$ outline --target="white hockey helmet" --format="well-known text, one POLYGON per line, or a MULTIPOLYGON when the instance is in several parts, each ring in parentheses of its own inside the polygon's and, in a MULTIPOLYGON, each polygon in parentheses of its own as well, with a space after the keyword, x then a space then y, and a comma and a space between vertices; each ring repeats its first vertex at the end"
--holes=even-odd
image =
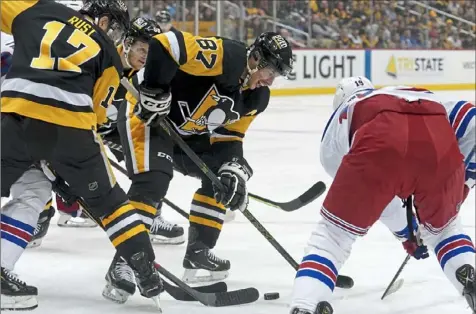
POLYGON ((79 0, 55 0, 55 2, 62 4, 76 11, 79 11, 83 6, 83 1, 79 0))
POLYGON ((351 77, 342 79, 338 84, 335 95, 333 101, 333 108, 334 110, 347 98, 351 95, 361 90, 370 89, 375 89, 372 83, 366 77, 362 76, 351 77))

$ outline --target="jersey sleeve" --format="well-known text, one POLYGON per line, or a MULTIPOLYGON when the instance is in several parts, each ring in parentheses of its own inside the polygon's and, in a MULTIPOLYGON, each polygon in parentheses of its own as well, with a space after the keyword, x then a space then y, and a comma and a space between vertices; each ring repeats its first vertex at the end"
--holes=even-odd
POLYGON ((144 75, 144 85, 150 88, 155 88, 168 86, 178 70, 180 70, 195 76, 220 76, 223 72, 223 58, 224 54, 223 39, 219 38, 194 36, 189 33, 172 29, 168 32, 162 33, 154 36, 150 43, 149 50, 144 75))
POLYGON ((248 112, 241 116, 237 121, 222 127, 218 128, 211 134, 210 139, 214 152, 218 152, 223 162, 229 161, 233 157, 243 157, 243 141, 248 128, 258 115, 265 110, 269 102, 270 95, 270 91, 268 87, 263 87, 255 92, 251 92, 251 96, 239 101, 244 101, 244 106, 248 112))
POLYGON ((107 121, 107 109, 113 100, 118 88, 120 83, 120 79, 118 71, 116 67, 110 66, 105 69, 95 84, 93 94, 93 107, 97 117, 97 124, 100 125, 107 121))
POLYGON ((2 1, 0 8, 1 13, 0 24, 1 31, 8 34, 12 34, 13 23, 18 16, 22 13, 35 5, 40 1, 37 0, 35 1, 2 1))

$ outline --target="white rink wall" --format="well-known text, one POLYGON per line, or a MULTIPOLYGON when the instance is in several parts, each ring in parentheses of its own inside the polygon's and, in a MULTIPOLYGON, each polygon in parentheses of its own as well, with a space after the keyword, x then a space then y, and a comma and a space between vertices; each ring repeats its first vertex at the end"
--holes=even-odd
POLYGON ((395 50, 379 49, 375 50, 349 49, 334 49, 330 50, 308 49, 295 49, 293 53, 294 61, 294 71, 289 80, 279 78, 273 86, 272 91, 274 95, 296 96, 303 95, 332 94, 338 82, 343 78, 351 76, 364 76, 373 81, 375 86, 400 85, 412 85, 440 91, 445 90, 474 90, 476 77, 476 56, 473 50, 395 50))

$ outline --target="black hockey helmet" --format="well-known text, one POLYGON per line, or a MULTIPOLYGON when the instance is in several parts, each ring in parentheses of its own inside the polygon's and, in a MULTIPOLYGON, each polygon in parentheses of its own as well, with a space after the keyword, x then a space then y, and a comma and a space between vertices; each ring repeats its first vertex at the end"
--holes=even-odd
POLYGON ((274 32, 263 32, 248 49, 249 55, 257 60, 259 60, 258 69, 260 69, 271 66, 274 70, 282 76, 287 77, 293 71, 293 58, 291 46, 287 40, 279 34, 274 32))
POLYGON ((172 17, 170 13, 166 10, 160 10, 162 11, 157 11, 155 18, 158 23, 163 24, 171 23, 172 19, 172 17))
POLYGON ((152 19, 147 18, 143 17, 135 17, 131 22, 128 30, 125 35, 125 41, 130 40, 132 43, 136 40, 140 40, 148 42, 152 37, 156 35, 161 33, 161 29, 157 22, 152 19))
POLYGON ((116 42, 122 39, 129 27, 129 22, 130 20, 127 6, 125 4, 122 0, 85 0, 84 5, 79 12, 83 14, 87 15, 96 20, 95 22, 102 17, 105 16, 109 17, 110 21, 109 29, 107 32, 108 36, 114 41, 116 42))

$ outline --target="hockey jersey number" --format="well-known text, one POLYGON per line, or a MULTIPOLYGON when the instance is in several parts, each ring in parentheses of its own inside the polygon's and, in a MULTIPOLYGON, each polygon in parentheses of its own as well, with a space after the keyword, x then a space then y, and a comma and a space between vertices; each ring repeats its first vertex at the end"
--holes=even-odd
POLYGON ((207 69, 211 69, 215 66, 217 59, 217 54, 215 53, 209 53, 208 56, 203 52, 213 51, 217 51, 218 47, 218 46, 215 41, 214 41, 210 39, 197 39, 196 41, 202 50, 199 51, 196 56, 195 60, 202 62, 202 63, 207 69))
POLYGON ((46 31, 46 32, 41 41, 40 48, 40 55, 32 60, 30 66, 33 68, 47 70, 54 70, 55 68, 60 71, 67 71, 81 73, 80 66, 98 55, 101 50, 100 46, 90 37, 78 29, 75 29, 66 42, 78 50, 66 57, 52 57, 52 46, 66 25, 58 21, 49 21, 43 27, 46 31))

